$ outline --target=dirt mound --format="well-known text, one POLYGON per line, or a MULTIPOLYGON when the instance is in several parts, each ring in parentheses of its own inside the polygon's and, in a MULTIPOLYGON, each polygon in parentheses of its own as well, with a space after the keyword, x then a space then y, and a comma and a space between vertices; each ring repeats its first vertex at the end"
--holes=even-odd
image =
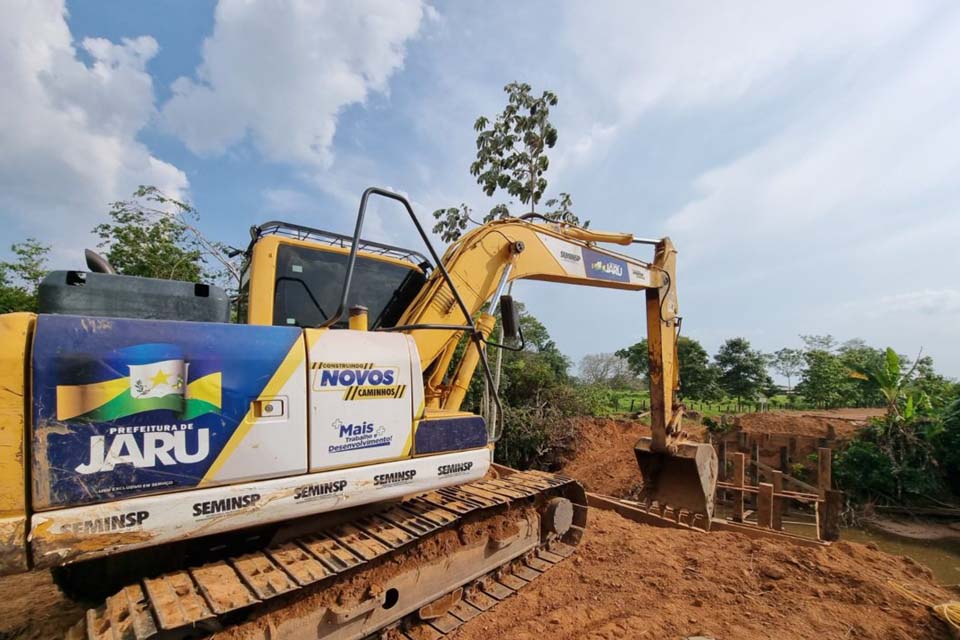
POLYGON ((889 588, 892 580, 921 591, 937 602, 952 600, 951 595, 933 584, 928 570, 908 559, 892 557, 859 544, 839 543, 824 549, 797 547, 778 542, 754 540, 732 533, 707 534, 637 525, 609 512, 592 510, 588 533, 575 558, 560 565, 491 611, 468 623, 450 637, 454 640, 485 640, 492 638, 531 640, 547 637, 558 640, 640 638, 655 640, 702 635, 727 640, 805 639, 809 640, 858 639, 948 640, 950 633, 921 607, 911 603, 889 588))
POLYGON ((868 418, 877 414, 877 410, 853 409, 811 413, 807 412, 766 412, 742 414, 734 418, 734 425, 744 432, 754 434, 783 434, 791 436, 802 436, 818 438, 834 438, 843 440, 850 439, 860 429, 868 424, 868 418))
POLYGON ((649 427, 633 420, 598 418, 583 418, 575 421, 573 426, 578 432, 576 448, 573 458, 565 463, 559 472, 579 480, 589 491, 621 497, 628 496, 639 482, 639 472, 634 454, 634 445, 641 436, 650 434, 649 427))

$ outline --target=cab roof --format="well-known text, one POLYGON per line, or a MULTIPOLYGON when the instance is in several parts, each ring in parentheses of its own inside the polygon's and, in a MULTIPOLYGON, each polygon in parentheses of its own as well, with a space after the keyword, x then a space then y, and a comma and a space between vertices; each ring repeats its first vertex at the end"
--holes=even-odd
MULTIPOLYGON (((352 237, 332 232, 281 221, 269 221, 250 228, 251 240, 246 252, 249 257, 252 253, 253 247, 261 238, 268 236, 280 236, 290 238, 302 242, 309 242, 349 250, 352 243, 352 237)), ((407 262, 425 272, 433 266, 425 256, 418 252, 390 245, 361 239, 357 250, 367 254, 377 255, 407 262)))

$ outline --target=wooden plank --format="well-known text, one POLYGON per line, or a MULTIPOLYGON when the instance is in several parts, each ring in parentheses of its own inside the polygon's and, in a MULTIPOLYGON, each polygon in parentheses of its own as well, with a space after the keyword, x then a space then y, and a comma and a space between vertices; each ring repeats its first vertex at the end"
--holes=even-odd
MULTIPOLYGON (((786 482, 794 484, 815 494, 819 494, 819 489, 818 487, 801 481, 785 473, 784 478, 786 482)), ((773 471, 775 469, 763 463, 758 463, 761 469, 767 472, 773 471)))
POLYGON ((757 525, 763 528, 772 528, 773 496, 773 484, 762 482, 758 485, 759 489, 757 496, 757 525))
POLYGON ((843 506, 843 492, 837 490, 827 489, 825 501, 818 503, 818 514, 819 536, 821 540, 828 541, 834 541, 839 539, 840 535, 840 526, 841 514, 843 506))
POLYGON ((733 454, 733 473, 732 484, 741 490, 737 491, 735 490, 733 496, 733 519, 737 522, 742 522, 744 514, 744 493, 742 489, 745 485, 745 455, 740 452, 733 454))
POLYGON ((818 488, 821 499, 825 498, 827 493, 832 487, 832 449, 825 447, 818 448, 818 488))
POLYGON ((775 495, 782 492, 783 484, 783 472, 775 470, 771 472, 771 482, 775 496, 773 499, 773 508, 771 521, 771 525, 773 529, 778 531, 783 529, 783 511, 786 505, 786 501, 782 498, 775 495))

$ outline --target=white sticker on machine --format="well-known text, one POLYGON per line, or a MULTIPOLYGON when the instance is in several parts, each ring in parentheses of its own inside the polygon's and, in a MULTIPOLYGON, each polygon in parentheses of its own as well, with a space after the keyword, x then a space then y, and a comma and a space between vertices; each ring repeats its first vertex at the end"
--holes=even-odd
POLYGON ((398 458, 408 454, 412 435, 412 364, 406 336, 399 334, 352 331, 328 331, 311 336, 308 331, 311 417, 310 430, 310 467, 313 471, 398 458))

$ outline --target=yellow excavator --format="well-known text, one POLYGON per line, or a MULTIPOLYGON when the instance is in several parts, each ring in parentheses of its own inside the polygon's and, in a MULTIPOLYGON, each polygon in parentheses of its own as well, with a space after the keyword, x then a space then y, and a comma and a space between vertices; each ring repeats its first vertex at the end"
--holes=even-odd
POLYGON ((478 365, 497 398, 486 354, 489 348, 513 348, 490 339, 499 311, 506 343, 522 341, 516 304, 504 291, 519 278, 644 292, 649 353, 652 438, 641 438, 635 449, 646 501, 708 529, 718 464, 712 446, 688 442, 682 435, 676 343, 679 326, 675 250, 669 239, 650 240, 558 223, 534 214, 484 224, 465 234, 439 257, 405 197, 373 187, 363 194, 352 237, 276 221, 253 228, 235 306, 217 286, 116 275, 105 259, 87 251, 88 271, 53 271, 39 287, 40 312, 0 315, 0 571, 6 574, 48 568, 67 596, 94 604, 67 637, 91 639, 235 637, 273 639, 362 638, 386 633, 409 638, 439 638, 572 554, 587 524, 585 489, 573 479, 538 471, 514 472, 491 464, 502 427, 460 408, 478 365), (400 202, 427 248, 426 254, 361 239, 368 202, 374 195, 400 202), (648 263, 604 247, 652 244, 654 259, 648 263))

